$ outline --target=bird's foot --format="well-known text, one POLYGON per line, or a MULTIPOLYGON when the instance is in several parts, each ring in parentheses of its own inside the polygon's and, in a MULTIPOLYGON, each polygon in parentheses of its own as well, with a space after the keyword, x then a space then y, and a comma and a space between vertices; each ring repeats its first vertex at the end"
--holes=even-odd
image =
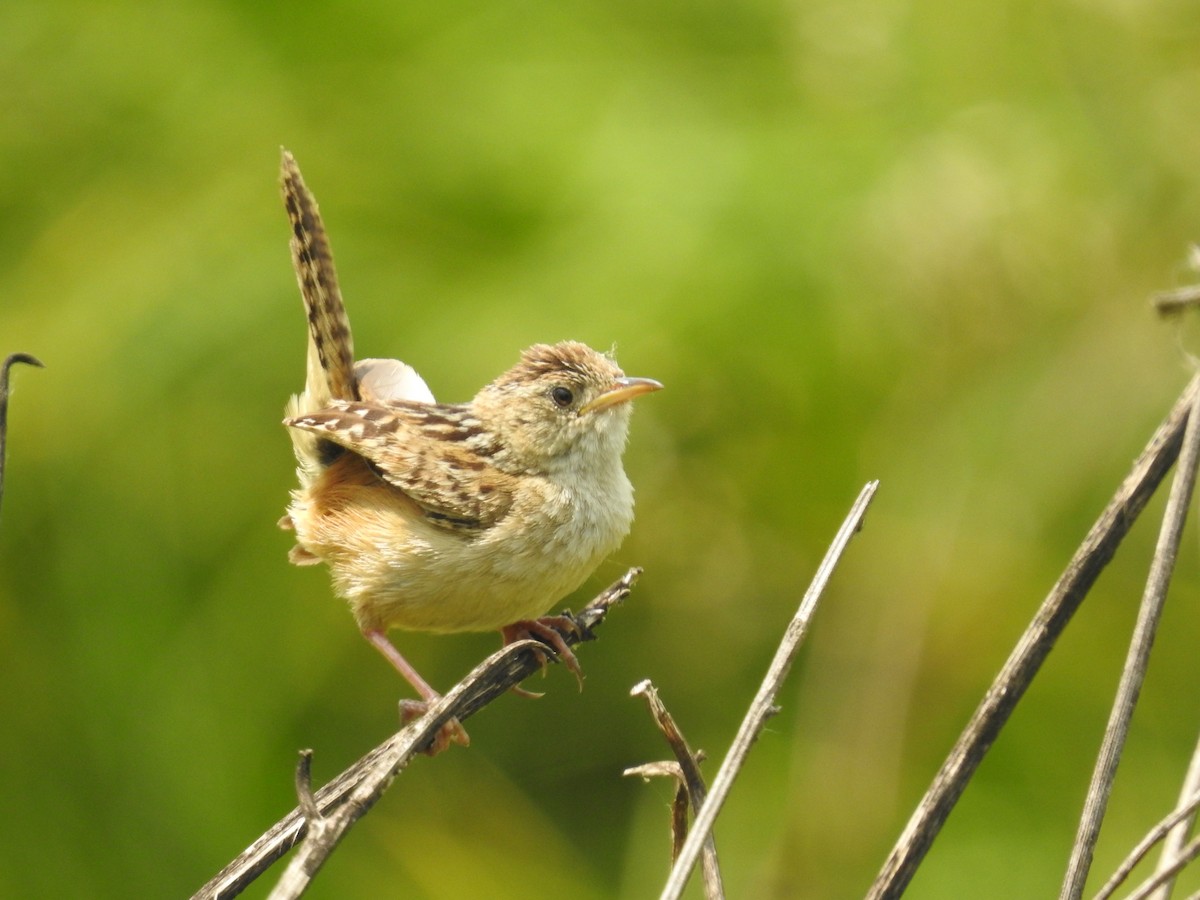
MULTIPOLYGON (((573 617, 565 615, 543 617, 536 620, 525 620, 516 622, 501 629, 504 645, 506 646, 519 640, 534 639, 546 644, 576 678, 581 691, 583 686, 583 677, 581 668, 577 658, 564 638, 564 634, 580 635, 580 627, 573 617)), ((540 697, 541 695, 518 688, 513 689, 522 696, 540 697)), ((536 651, 540 657, 544 673, 547 660, 546 654, 536 651)))
MULTIPOLYGON (((452 742, 465 747, 470 745, 469 735, 456 718, 442 724, 435 734, 429 746, 422 752, 431 757, 447 750, 452 742)), ((402 725, 408 725, 427 713, 432 701, 414 700, 399 700, 400 718, 402 725)))

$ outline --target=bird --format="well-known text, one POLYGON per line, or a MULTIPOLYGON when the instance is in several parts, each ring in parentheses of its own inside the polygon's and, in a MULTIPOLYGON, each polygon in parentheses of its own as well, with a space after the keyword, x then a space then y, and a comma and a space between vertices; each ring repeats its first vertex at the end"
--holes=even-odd
MULTIPOLYGON (((291 152, 282 150, 281 191, 291 227, 291 254, 309 325, 305 389, 289 400, 284 421, 292 440, 299 483, 279 524, 296 537, 288 558, 296 565, 326 564, 336 593, 347 602, 360 632, 410 684, 421 699, 400 703, 405 722, 424 712, 440 696, 405 659, 387 635, 393 629, 446 633, 500 630, 505 644, 531 636, 545 642, 579 679, 579 664, 558 629, 572 624, 568 617, 546 615, 555 603, 579 587, 622 542, 633 521, 633 490, 622 464, 633 399, 662 388, 657 380, 626 376, 611 356, 574 341, 533 345, 521 353, 518 362, 463 404, 440 404, 414 368, 394 358, 354 360, 352 334, 321 215, 291 152)), ((453 719, 436 738, 433 752, 470 739, 453 719)))

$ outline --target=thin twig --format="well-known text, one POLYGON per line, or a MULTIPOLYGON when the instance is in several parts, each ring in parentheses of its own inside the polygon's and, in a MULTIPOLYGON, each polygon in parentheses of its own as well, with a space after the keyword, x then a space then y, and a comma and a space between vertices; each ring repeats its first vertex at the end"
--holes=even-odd
POLYGON ((29 354, 21 353, 14 353, 6 357, 0 365, 0 502, 3 499, 6 451, 7 419, 7 412, 9 393, 9 376, 11 367, 18 363, 39 367, 44 367, 42 363, 35 357, 29 354))
POLYGON ((301 849, 293 858, 269 896, 269 900, 292 900, 303 893, 320 867, 321 859, 315 867, 308 866, 309 858, 304 856, 304 851, 314 845, 324 845, 332 823, 319 809, 311 788, 311 767, 313 750, 301 750, 296 772, 296 786, 299 808, 304 819, 305 837, 301 849))
MULTIPOLYGON (((631 689, 631 696, 642 696, 665 739, 676 757, 681 787, 690 803, 694 814, 698 814, 707 796, 707 788, 699 768, 700 754, 693 752, 674 719, 663 703, 653 683, 647 678, 631 689)), ((708 900, 722 900, 724 892, 714 837, 710 831, 704 843, 702 854, 702 870, 705 886, 705 895, 708 900)), ((687 835, 686 806, 680 823, 680 811, 676 808, 673 814, 673 833, 675 840, 672 862, 677 860, 687 835)), ((626 770, 625 775, 642 773, 636 770, 626 770)))
POLYGON ((626 768, 621 774, 626 777, 638 777, 647 781, 655 777, 665 777, 675 781, 676 789, 671 808, 671 834, 672 840, 671 861, 672 865, 681 851, 688 832, 688 818, 689 794, 682 768, 676 761, 663 760, 626 768))
MULTIPOLYGON (((1111 897, 1141 860, 1176 826, 1192 817, 1200 806, 1200 791, 1178 805, 1175 810, 1154 826, 1129 854, 1097 894, 1093 900, 1107 900, 1111 897)), ((1182 849, 1183 843, 1172 856, 1172 863, 1182 849)), ((1167 867, 1160 865, 1160 870, 1167 867)))
POLYGON ((1194 859, 1200 856, 1200 838, 1195 838, 1182 848, 1178 856, 1169 867, 1157 872, 1145 881, 1131 894, 1127 896, 1124 900, 1147 900, 1157 890, 1170 881, 1185 867, 1194 859))
POLYGON ((709 795, 695 819, 690 833, 660 896, 660 900, 678 900, 696 863, 701 848, 714 823, 753 744, 769 717, 778 711, 774 701, 804 638, 820 597, 849 541, 861 527, 863 518, 879 483, 873 480, 863 488, 829 548, 785 633, 783 640, 714 780, 709 795))
POLYGON ((300 809, 310 830, 316 820, 320 819, 321 815, 312 792, 311 781, 311 768, 313 752, 310 748, 300 751, 296 774, 296 790, 300 809))
POLYGON ((304 818, 306 836, 271 893, 268 900, 294 900, 303 893, 348 832, 382 797, 395 778, 409 763, 420 748, 428 746, 443 725, 454 717, 448 712, 468 696, 492 680, 495 672, 502 669, 521 654, 536 652, 542 645, 534 640, 516 642, 503 648, 479 666, 466 678, 440 699, 410 727, 402 730, 339 806, 328 813, 319 810, 304 777, 304 756, 298 778, 299 809, 304 818))
MULTIPOLYGON (((545 646, 535 641, 524 641, 512 644, 488 658, 424 714, 356 762, 313 796, 320 816, 328 816, 343 805, 363 785, 387 784, 415 753, 427 747, 442 724, 452 718, 463 721, 540 669, 544 661, 545 646)), ((221 900, 235 896, 303 838, 306 830, 304 814, 298 807, 269 829, 193 895, 193 900, 221 900)), ((571 645, 595 638, 591 631, 603 621, 609 609, 627 597, 642 570, 634 567, 574 616, 581 632, 564 634, 564 639, 571 645)))
POLYGON ((892 900, 901 896, 969 781, 1075 612, 1177 457, 1189 413, 1200 390, 1200 376, 1193 377, 1083 541, 1018 642, 928 788, 867 894, 867 900, 892 900))
POLYGON ((1161 316, 1176 314, 1188 307, 1200 305, 1200 285, 1190 285, 1179 288, 1160 292, 1153 296, 1152 302, 1161 316))
MULTIPOLYGON (((1187 839, 1195 819, 1196 804, 1200 804, 1200 741, 1198 741, 1187 769, 1177 806, 1182 808, 1191 804, 1191 813, 1183 817, 1170 831, 1165 837, 1156 871, 1161 871, 1171 866, 1182 850, 1187 839)), ((1172 884, 1165 884, 1163 888, 1157 892, 1153 900, 1169 900, 1172 884)))
POLYGON ((1134 709, 1145 677, 1156 632, 1160 621, 1176 560, 1200 461, 1200 392, 1194 397, 1145 590, 1124 666, 1087 795, 1060 896, 1061 900, 1077 900, 1082 896, 1117 769, 1127 737, 1134 709))

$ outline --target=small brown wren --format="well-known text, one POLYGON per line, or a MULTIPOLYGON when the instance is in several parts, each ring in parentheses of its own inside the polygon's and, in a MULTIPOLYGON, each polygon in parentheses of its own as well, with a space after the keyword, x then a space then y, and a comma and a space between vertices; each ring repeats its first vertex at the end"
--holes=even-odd
MULTIPOLYGON (((412 717, 438 696, 386 638, 389 628, 441 632, 500 630, 506 643, 532 635, 548 642, 578 677, 578 662, 554 626, 563 618, 544 616, 553 604, 578 587, 623 540, 633 519, 633 491, 622 465, 633 398, 662 388, 655 380, 627 377, 611 358, 576 342, 536 345, 523 352, 518 363, 464 404, 437 404, 421 376, 399 360, 354 360, 351 332, 322 219, 291 153, 282 151, 282 193, 292 229, 291 252, 308 319, 307 377, 304 392, 291 398, 286 419, 298 463, 299 486, 280 525, 296 533, 289 559, 297 565, 328 564, 336 592, 347 601, 362 633, 412 685, 425 703, 406 702, 405 717, 412 717)), ((466 744, 466 732, 454 722, 439 738, 466 744)))

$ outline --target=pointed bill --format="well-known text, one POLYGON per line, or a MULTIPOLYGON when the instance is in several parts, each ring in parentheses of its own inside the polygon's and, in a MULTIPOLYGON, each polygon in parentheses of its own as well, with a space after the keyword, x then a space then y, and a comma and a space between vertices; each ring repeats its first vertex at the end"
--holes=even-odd
POLYGON ((623 377, 615 380, 613 386, 596 397, 581 408, 580 413, 586 413, 593 412, 626 402, 640 395, 662 389, 663 385, 654 379, 635 377, 623 377))

